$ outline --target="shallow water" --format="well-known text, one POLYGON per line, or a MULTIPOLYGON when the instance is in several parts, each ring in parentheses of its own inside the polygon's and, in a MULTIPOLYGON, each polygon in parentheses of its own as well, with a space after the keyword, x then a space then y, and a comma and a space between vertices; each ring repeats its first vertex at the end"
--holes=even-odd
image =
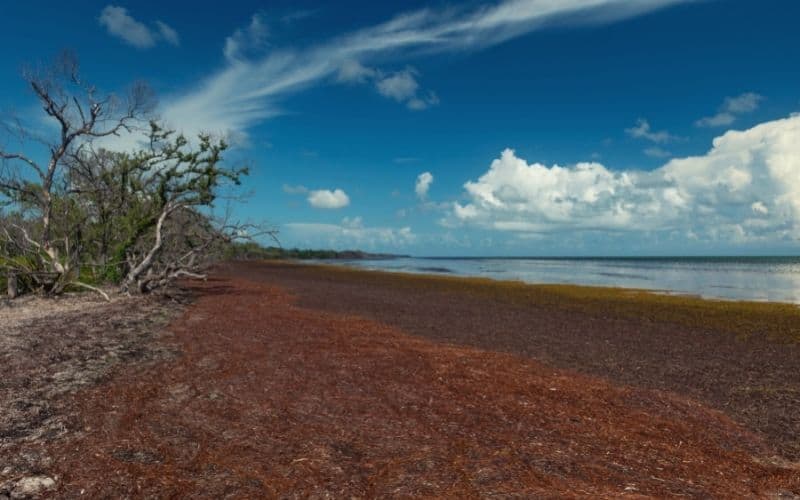
POLYGON ((369 260, 337 261, 336 263, 369 269, 413 273, 484 277, 505 280, 519 280, 530 283, 547 283, 589 285, 636 288, 722 299, 770 301, 800 303, 800 257, 684 257, 676 258, 660 257, 656 258, 402 258, 383 260, 369 260))

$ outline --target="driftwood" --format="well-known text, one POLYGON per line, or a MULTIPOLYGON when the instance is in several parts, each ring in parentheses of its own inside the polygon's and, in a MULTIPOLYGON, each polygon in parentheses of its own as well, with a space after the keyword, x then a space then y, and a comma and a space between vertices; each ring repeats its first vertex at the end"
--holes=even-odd
POLYGON ((17 276, 14 272, 9 272, 7 276, 7 295, 9 299, 15 299, 18 295, 18 283, 17 276))

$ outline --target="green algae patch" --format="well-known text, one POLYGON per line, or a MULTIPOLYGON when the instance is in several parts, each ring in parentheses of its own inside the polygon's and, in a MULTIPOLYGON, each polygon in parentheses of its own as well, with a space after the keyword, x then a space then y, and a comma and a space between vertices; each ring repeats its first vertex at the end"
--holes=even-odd
POLYGON ((481 278, 399 273, 359 269, 337 265, 294 263, 298 267, 315 274, 320 278, 354 281, 453 293, 469 293, 525 306, 554 308, 611 318, 628 319, 657 323, 668 323, 694 329, 727 333, 743 339, 753 336, 764 336, 774 341, 795 343, 800 342, 800 306, 787 303, 706 299, 694 296, 664 294, 653 291, 622 288, 553 284, 530 284, 517 281, 503 281, 481 278))

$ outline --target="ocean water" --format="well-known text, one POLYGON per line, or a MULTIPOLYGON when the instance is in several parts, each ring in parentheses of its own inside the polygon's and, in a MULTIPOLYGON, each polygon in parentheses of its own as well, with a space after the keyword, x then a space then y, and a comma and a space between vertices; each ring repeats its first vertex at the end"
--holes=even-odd
POLYGON ((335 263, 362 268, 398 272, 480 277, 502 280, 515 280, 534 283, 591 285, 646 289, 665 293, 695 295, 709 298, 785 302, 800 304, 800 257, 708 257, 604 258, 424 258, 413 257, 378 260, 348 260, 335 263))

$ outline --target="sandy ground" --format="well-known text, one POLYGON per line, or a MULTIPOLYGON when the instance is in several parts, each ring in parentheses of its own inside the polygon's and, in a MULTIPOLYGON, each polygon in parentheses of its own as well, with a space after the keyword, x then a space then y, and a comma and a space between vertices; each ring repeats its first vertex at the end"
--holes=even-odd
MULTIPOLYGON (((79 311, 84 312, 98 311, 106 308, 110 304, 98 295, 83 293, 70 293, 59 297, 47 298, 32 295, 24 296, 12 301, 4 298, 0 299, 0 317, 3 321, 0 325, 0 331, 7 335, 13 331, 21 329, 27 324, 49 317, 58 316, 79 311)), ((111 304, 126 300, 125 297, 112 295, 111 304)))
POLYGON ((25 497, 24 491, 35 492, 41 484, 36 481, 48 479, 47 473, 56 459, 48 449, 51 444, 65 438, 72 438, 81 433, 77 403, 82 389, 108 380, 120 367, 157 362, 174 356, 177 347, 168 343, 170 335, 164 327, 182 309, 175 302, 153 299, 114 297, 110 304, 92 294, 76 294, 52 299, 26 297, 0 305, 0 427, 0 498, 16 492, 16 496, 25 497), (31 488, 16 488, 19 482, 31 488))
MULTIPOLYGON (((80 310, 38 320, 36 347, 10 355, 14 382, 3 382, 0 404, 28 394, 34 405, 51 404, 42 422, 57 418, 61 426, 31 425, 19 431, 0 423, 0 497, 32 484, 45 494, 66 498, 237 498, 290 497, 305 498, 442 496, 455 498, 497 496, 662 497, 666 496, 791 498, 800 492, 800 468, 781 454, 779 438, 723 408, 688 382, 681 387, 666 380, 675 375, 649 366, 656 358, 635 358, 640 374, 624 379, 627 365, 605 351, 638 352, 631 347, 606 346, 614 337, 606 329, 623 326, 631 344, 649 345, 667 325, 631 323, 631 319, 584 317, 481 299, 482 314, 467 314, 477 298, 449 290, 423 290, 363 279, 363 275, 271 264, 240 264, 221 269, 214 280, 194 286, 195 302, 160 335, 154 335, 169 315, 163 304, 122 302, 106 306, 103 314, 80 310), (51 394, 63 364, 88 367, 111 352, 113 364, 98 371, 75 369, 82 383, 51 394), (552 353, 570 343, 588 346, 560 359, 552 353), (605 353, 605 361, 581 364, 588 352, 605 353), (547 326, 554 340, 549 345, 536 333, 547 326), (528 335, 515 336, 505 330, 522 324, 528 335), (78 337, 67 342, 47 333, 53 331, 78 337), (57 351, 63 353, 60 361, 50 361, 57 351)), ((659 363, 691 367, 692 357, 663 347, 659 363)), ((718 332, 705 332, 722 346, 737 341, 718 332)))

